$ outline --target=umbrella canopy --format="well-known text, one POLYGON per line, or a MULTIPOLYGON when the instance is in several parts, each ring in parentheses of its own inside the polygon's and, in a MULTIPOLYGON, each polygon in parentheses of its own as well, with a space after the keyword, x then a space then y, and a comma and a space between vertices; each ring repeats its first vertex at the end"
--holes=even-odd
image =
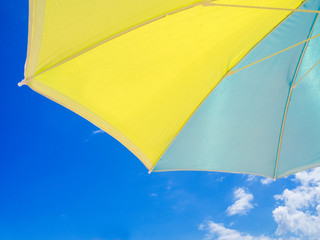
POLYGON ((247 173, 277 178, 320 165, 320 42, 319 0, 226 0, 206 1, 184 0, 151 0, 121 1, 99 0, 86 1, 72 0, 30 0, 28 52, 25 70, 25 78, 19 85, 26 84, 34 90, 79 114, 114 137, 136 155, 150 171, 187 170, 221 171, 247 173))

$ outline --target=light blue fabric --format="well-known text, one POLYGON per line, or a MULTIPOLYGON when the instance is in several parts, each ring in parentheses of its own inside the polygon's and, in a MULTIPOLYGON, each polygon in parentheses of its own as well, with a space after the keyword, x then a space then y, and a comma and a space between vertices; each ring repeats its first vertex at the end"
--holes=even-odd
MULTIPOLYGON (((284 176, 316 166, 320 166, 320 63, 294 88, 289 106, 284 132, 279 164, 278 167, 278 176, 284 176)), ((311 40, 307 48, 300 68, 297 77, 297 81, 315 64, 320 60, 320 37, 313 40, 311 40)), ((313 36, 320 34, 320 19, 318 19, 313 32, 313 36)))
MULTIPOLYGON (((301 45, 292 49, 225 78, 204 102, 188 122, 156 165, 153 171, 162 170, 208 170, 234 172, 249 173, 272 177, 274 176, 277 151, 281 126, 286 102, 295 71, 304 46, 301 45)), ((288 18, 247 55, 235 69, 240 68, 301 41, 307 38, 314 22, 316 14, 296 12, 288 18)), ((315 9, 319 7, 320 1, 316 0, 309 0, 302 9, 315 9)), ((283 168, 292 168, 287 165, 283 168)))

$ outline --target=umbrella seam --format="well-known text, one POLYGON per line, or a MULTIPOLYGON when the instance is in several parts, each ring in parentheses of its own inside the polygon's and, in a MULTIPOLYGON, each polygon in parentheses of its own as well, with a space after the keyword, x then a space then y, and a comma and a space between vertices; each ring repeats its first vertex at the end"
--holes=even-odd
MULTIPOLYGON (((316 38, 320 36, 320 34, 318 34, 314 36, 306 39, 291 46, 275 53, 268 56, 252 63, 248 65, 234 71, 232 71, 230 70, 227 75, 232 75, 240 71, 252 66, 268 59, 286 51, 291 49, 316 38)), ((28 79, 24 79, 20 82, 18 84, 19 87, 23 86, 21 85, 25 85, 29 82, 35 77, 38 75, 38 74, 33 77, 28 79)), ((298 82, 302 80, 301 78, 298 82)), ((318 64, 317 62, 316 66, 318 64)), ((303 79, 305 77, 304 75, 303 79)))
MULTIPOLYGON (((277 177, 278 166, 280 154, 282 143, 284 128, 286 120, 288 110, 291 98, 292 92, 294 88, 296 77, 301 65, 302 61, 308 45, 309 41, 308 40, 305 44, 299 59, 297 66, 295 70, 294 75, 292 82, 290 86, 289 92, 287 98, 285 107, 282 121, 281 126, 279 140, 277 149, 276 162, 274 173, 274 181, 277 177)), ((313 31, 316 23, 319 16, 319 14, 317 14, 312 24, 311 30, 310 31, 308 35, 308 39, 313 33, 313 31)))
POLYGON ((320 13, 320 11, 316 10, 311 10, 295 9, 285 8, 267 7, 259 6, 241 5, 223 4, 216 3, 204 2, 201 4, 204 6, 219 6, 226 7, 243 8, 250 8, 259 9, 270 10, 287 11, 297 12, 314 13, 320 13))
POLYGON ((319 61, 315 63, 302 77, 294 84, 293 88, 295 88, 301 80, 302 80, 316 67, 320 62, 320 60, 317 60, 319 61))
POLYGON ((254 65, 261 62, 266 60, 279 54, 289 50, 300 45, 316 38, 320 36, 320 34, 318 34, 314 36, 306 39, 293 45, 292 45, 289 47, 279 51, 266 57, 254 62, 243 67, 234 71, 230 71, 228 74, 228 75, 232 75, 238 72, 254 65))

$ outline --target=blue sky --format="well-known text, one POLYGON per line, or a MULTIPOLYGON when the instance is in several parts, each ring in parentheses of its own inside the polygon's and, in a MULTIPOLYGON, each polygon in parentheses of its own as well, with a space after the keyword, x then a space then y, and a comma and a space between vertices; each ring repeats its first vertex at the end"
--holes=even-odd
POLYGON ((22 79, 27 46, 28 0, 0 1, 1 35, 1 49, 0 66, 2 79, 1 110, 0 195, 0 239, 35 240, 41 239, 92 240, 157 240, 164 239, 205 240, 220 239, 260 240, 283 239, 320 239, 320 169, 316 169, 273 182, 263 178, 245 175, 202 172, 181 172, 153 173, 149 175, 147 170, 137 158, 111 137, 84 119, 59 105, 34 92, 26 86, 20 88, 16 85, 22 79))

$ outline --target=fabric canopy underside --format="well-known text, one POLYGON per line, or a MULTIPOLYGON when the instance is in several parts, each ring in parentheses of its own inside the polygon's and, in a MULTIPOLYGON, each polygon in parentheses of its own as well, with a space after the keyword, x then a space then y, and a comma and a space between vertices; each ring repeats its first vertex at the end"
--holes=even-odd
MULTIPOLYGON (((201 106, 181 132, 156 166, 155 170, 183 169, 204 170, 214 169, 222 171, 253 173, 274 178, 281 129, 289 91, 300 59, 301 59, 305 44, 296 47, 241 71, 231 76, 227 76, 201 106), (195 142, 199 147, 192 147, 195 142)), ((302 113, 307 110, 297 111, 295 102, 291 102, 283 139, 283 145, 279 158, 279 167, 277 176, 281 177, 303 169, 310 168, 314 163, 319 164, 320 157, 319 152, 319 126, 320 120, 319 115, 319 96, 309 105, 318 110, 308 112, 308 118, 315 123, 307 125, 307 129, 300 129, 305 124, 301 120, 307 116, 302 113), (291 126, 293 118, 300 122, 291 126), (291 115, 294 108, 295 116, 291 115), (303 141, 309 141, 308 145, 303 141)), ((315 21, 316 14, 300 13, 295 13, 287 19, 261 42, 256 48, 247 55, 235 69, 240 68, 288 47, 309 37, 310 32, 315 21)), ((303 98, 316 91, 312 86, 318 80, 315 76, 309 75, 309 79, 303 79, 304 83, 309 84, 309 89, 305 90, 303 98)), ((316 54, 309 63, 303 61, 297 79, 299 79, 300 71, 306 72, 316 61, 320 59, 320 55, 316 54)), ((302 9, 313 9, 320 6, 318 1, 309 1, 302 9)), ((293 90, 292 100, 301 92, 301 85, 293 90)), ((311 48, 317 42, 310 42, 309 50, 306 54, 310 51, 317 51, 311 48)), ((314 29, 313 34, 318 34, 319 22, 314 29)), ((308 109, 308 105, 304 105, 300 108, 308 109)))
MULTIPOLYGON (((278 10, 216 6, 204 6, 196 1, 162 1, 115 1, 35 0, 30 2, 30 16, 28 54, 25 77, 31 88, 77 113, 112 135, 140 159, 149 170, 210 170, 249 173, 272 177, 281 177, 319 164, 320 152, 320 111, 318 105, 320 98, 320 83, 316 81, 318 67, 297 85, 292 92, 291 100, 282 137, 280 137, 289 92, 296 75, 297 79, 310 69, 315 62, 320 59, 319 38, 312 40, 230 76, 225 76, 231 69, 235 70, 320 33, 319 22, 315 23, 317 13, 282 11, 278 10), (282 146, 279 155, 278 148, 281 140, 282 146)), ((279 8, 320 10, 319 0, 310 0, 303 4, 301 0, 243 0, 242 5, 279 8)), ((217 0, 217 4, 239 4, 238 0, 217 0)))

